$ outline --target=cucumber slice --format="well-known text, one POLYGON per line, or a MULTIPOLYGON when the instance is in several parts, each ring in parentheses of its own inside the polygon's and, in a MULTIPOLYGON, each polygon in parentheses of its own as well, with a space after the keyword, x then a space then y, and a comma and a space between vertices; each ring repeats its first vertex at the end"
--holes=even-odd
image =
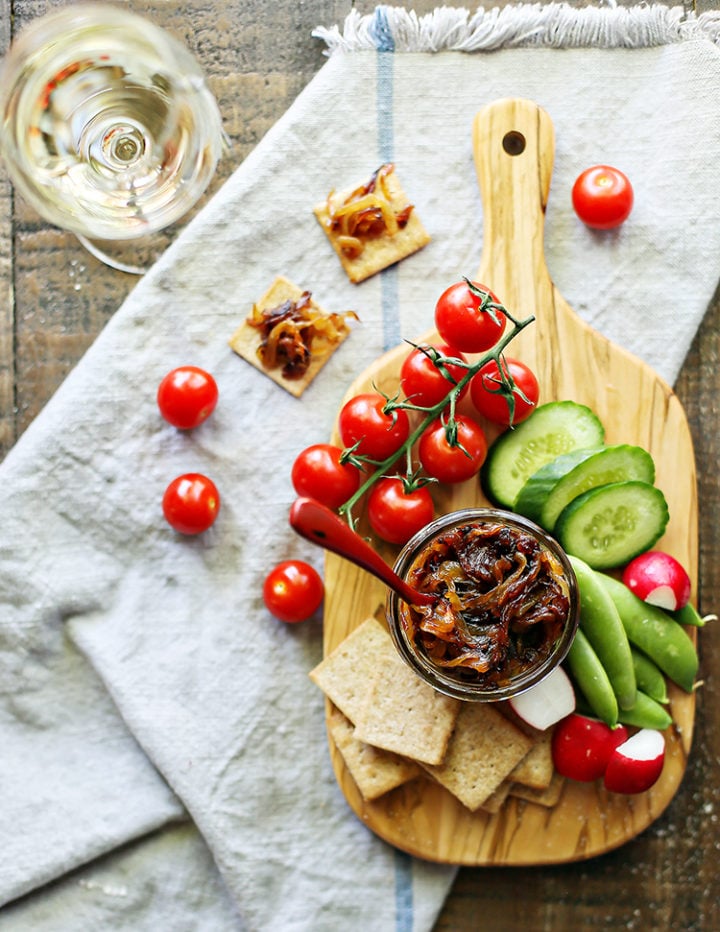
MULTIPOLYGON (((653 485, 655 477, 655 466, 652 458, 646 450, 638 446, 620 444, 607 447, 584 460, 560 479, 548 494, 540 512, 538 523, 552 533, 560 513, 572 500, 590 489, 609 484, 632 480, 638 480, 653 485)), ((533 476, 528 483, 532 482, 533 476)))
POLYGON ((554 535, 568 553, 577 556, 595 569, 605 569, 621 565, 652 546, 664 533, 669 517, 667 502, 661 491, 647 482, 633 480, 600 486, 590 490, 573 499, 562 511, 555 525, 554 535))
POLYGON ((603 445, 604 429, 598 417, 587 407, 572 401, 548 402, 538 407, 529 418, 502 434, 490 448, 481 473, 481 482, 486 495, 497 505, 512 508, 528 478, 543 466, 562 454, 573 451, 603 445))
POLYGON ((514 510, 533 521, 540 524, 543 507, 549 494, 561 479, 589 457, 600 451, 603 447, 592 447, 594 448, 577 450, 558 456, 532 474, 523 486, 514 504, 514 510))

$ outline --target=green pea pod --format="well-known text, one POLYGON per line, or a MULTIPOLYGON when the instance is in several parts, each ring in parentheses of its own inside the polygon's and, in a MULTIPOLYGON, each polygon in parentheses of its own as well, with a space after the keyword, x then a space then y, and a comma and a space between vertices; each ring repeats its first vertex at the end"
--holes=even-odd
POLYGON ((649 657, 631 645, 631 651, 638 689, 657 702, 665 705, 668 701, 666 680, 661 670, 649 657))
POLYGON ((635 702, 636 692, 636 681, 628 637, 613 601, 598 579, 595 571, 577 557, 569 556, 576 575, 580 597, 580 627, 593 648, 606 672, 616 696, 620 708, 631 708, 635 702))
POLYGON ((574 680, 595 715, 612 728, 618 723, 618 703, 606 671, 582 630, 578 629, 567 656, 567 662, 574 680))
POLYGON ((670 613, 671 617, 681 624, 696 627, 704 627, 708 622, 717 620, 717 615, 711 614, 701 616, 695 606, 689 601, 683 608, 670 613))
POLYGON ((692 692, 699 664, 697 653, 693 644, 684 628, 664 611, 641 600, 622 583, 611 577, 598 573, 600 580, 615 603, 629 640, 649 657, 670 679, 687 692, 692 692))
POLYGON ((635 704, 631 709, 620 710, 619 720, 622 724, 663 731, 672 724, 672 719, 667 709, 643 692, 638 689, 635 704))

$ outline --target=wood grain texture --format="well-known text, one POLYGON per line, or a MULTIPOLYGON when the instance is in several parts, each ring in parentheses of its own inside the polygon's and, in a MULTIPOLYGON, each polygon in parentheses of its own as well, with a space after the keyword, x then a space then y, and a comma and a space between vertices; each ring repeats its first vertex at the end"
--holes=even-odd
MULTIPOLYGON (((716 868, 720 834, 720 782, 717 778, 720 753, 720 625, 707 627, 700 637, 702 688, 698 693, 693 748, 681 788, 664 813, 633 841, 599 858, 552 867, 463 867, 437 922, 435 932, 477 932, 478 927, 498 932, 571 932, 612 928, 712 932, 720 928, 720 879, 716 868)), ((0 263, 0 457, 10 448, 134 285, 136 279, 99 266, 72 240, 48 227, 13 195, 0 164, 0 254, 8 259, 0 263)), ((207 71, 233 145, 219 170, 218 184, 241 162, 323 64, 322 45, 309 37, 314 26, 340 23, 353 7, 368 14, 377 0, 243 0, 206 0, 202 3, 182 3, 177 0, 128 0, 127 6, 178 32, 190 45, 207 71)), ((695 446, 700 507, 699 604, 705 613, 720 608, 720 486, 716 477, 720 451, 720 293, 712 301, 675 388, 687 413, 695 446)), ((0 0, 0 41, 5 41, 27 21, 65 0, 0 0)), ((479 4, 446 0, 446 6, 491 8, 508 5, 509 0, 484 0, 479 4)), ((720 10, 720 0, 687 0, 699 12, 720 10)), ((415 0, 407 4, 423 15, 438 5, 438 0, 415 0)), ((620 0, 620 5, 631 6, 636 0, 620 0)))
MULTIPOLYGON (((475 116, 473 141, 485 226, 478 279, 493 290, 516 318, 535 317, 510 347, 537 372, 542 389, 541 401, 571 399, 592 407, 605 426, 608 443, 635 443, 649 450, 657 464, 657 483, 667 497, 672 521, 659 545, 673 553, 697 579, 697 501, 693 446, 685 414, 677 397, 649 366, 612 344, 581 320, 554 287, 545 264, 543 230, 554 155, 554 132, 549 116, 530 100, 508 100, 495 102, 475 116), (502 143, 510 134, 525 141, 522 153, 510 156, 502 143)), ((662 778, 649 792, 633 798, 604 793, 601 787, 567 781, 559 804, 553 810, 512 799, 495 815, 470 813, 447 792, 422 779, 370 803, 363 801, 347 772, 341 756, 330 744, 335 772, 349 802, 364 823, 393 844, 413 854, 446 863, 526 865, 572 861, 603 854, 639 834, 658 817, 676 793, 684 773, 694 725, 695 698, 674 688, 670 694, 674 727, 667 733, 668 749, 662 778)), ((369 614, 376 613, 384 598, 382 586, 348 562, 330 553, 326 560, 325 652, 329 653, 369 614)), ((355 381, 348 394, 371 390, 374 384, 391 395, 396 392, 407 345, 402 345, 385 354, 355 381)), ((476 479, 433 492, 439 514, 470 505, 488 505, 476 479)), ((381 545, 390 561, 397 551, 381 545)))

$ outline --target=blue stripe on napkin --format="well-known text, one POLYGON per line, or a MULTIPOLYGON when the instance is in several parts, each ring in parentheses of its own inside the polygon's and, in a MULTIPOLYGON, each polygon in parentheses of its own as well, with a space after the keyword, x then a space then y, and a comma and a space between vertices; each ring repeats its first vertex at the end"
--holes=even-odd
MULTIPOLYGON (((393 94, 393 58, 394 42, 389 32, 387 21, 383 8, 379 7, 373 20, 373 32, 378 44, 376 104, 379 155, 381 163, 390 162, 394 157, 393 94)), ((395 900, 396 932, 413 932, 413 919, 412 860, 405 852, 395 850, 395 900)), ((398 277, 397 266, 392 266, 381 273, 381 299, 383 326, 383 343, 386 351, 401 342, 398 300, 398 277)))
MULTIPOLYGON (((381 163, 391 162, 394 157, 393 90, 393 70, 394 56, 391 52, 394 46, 390 37, 391 47, 378 51, 377 58, 376 108, 377 114, 378 149, 381 163)), ((392 266, 381 273, 381 300, 383 327, 383 346, 385 351, 401 343, 398 294, 398 274, 396 266, 392 266)), ((375 22, 387 24, 382 8, 378 8, 375 22)))

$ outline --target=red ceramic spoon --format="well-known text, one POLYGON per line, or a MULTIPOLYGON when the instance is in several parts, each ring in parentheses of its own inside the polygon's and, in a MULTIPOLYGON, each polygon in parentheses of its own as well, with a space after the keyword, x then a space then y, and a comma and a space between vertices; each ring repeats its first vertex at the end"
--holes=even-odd
POLYGON ((436 596, 421 592, 413 588, 394 572, 372 547, 331 510, 313 499, 301 497, 294 502, 290 510, 289 521, 294 530, 304 538, 350 561, 378 578, 394 591, 407 603, 417 605, 431 605, 437 601, 436 596))

